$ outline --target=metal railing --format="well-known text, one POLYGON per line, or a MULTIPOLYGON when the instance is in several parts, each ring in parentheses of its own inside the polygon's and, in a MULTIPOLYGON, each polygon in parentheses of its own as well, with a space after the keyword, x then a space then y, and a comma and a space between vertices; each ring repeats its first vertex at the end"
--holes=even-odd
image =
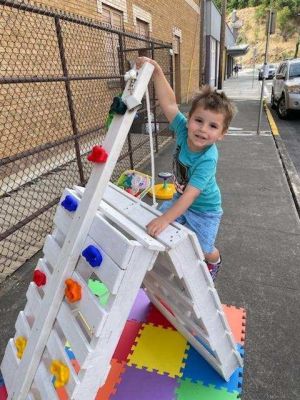
MULTIPOLYGON (((157 59, 172 83, 172 64, 169 50, 171 45, 154 39, 141 37, 133 33, 121 31, 92 20, 35 6, 29 2, 0 0, 0 282, 13 272, 41 248, 46 234, 51 231, 54 211, 63 189, 78 184, 84 185, 89 177, 91 167, 85 158, 93 145, 101 143, 106 133, 105 125, 112 98, 122 92, 124 85, 123 75, 137 55, 145 54, 157 59)), ((137 116, 117 164, 112 179, 116 179, 126 168, 135 169, 149 157, 150 151, 146 120, 146 110, 144 104, 137 116)), ((169 140, 166 121, 160 115, 152 86, 150 91, 156 152, 169 140)))

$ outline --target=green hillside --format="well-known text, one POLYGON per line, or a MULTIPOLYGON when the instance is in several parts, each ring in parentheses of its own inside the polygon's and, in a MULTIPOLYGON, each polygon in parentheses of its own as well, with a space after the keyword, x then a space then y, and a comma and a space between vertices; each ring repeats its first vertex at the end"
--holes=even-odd
MULTIPOLYGON (((291 37, 299 30, 300 22, 300 0, 272 0, 272 8, 277 11, 277 30, 279 34, 286 41, 291 37)), ((257 24, 265 24, 266 13, 270 6, 270 0, 227 0, 227 14, 230 14, 234 9, 238 10, 250 7, 255 7, 255 18, 257 24)), ((215 0, 215 4, 221 9, 222 0, 215 0)))

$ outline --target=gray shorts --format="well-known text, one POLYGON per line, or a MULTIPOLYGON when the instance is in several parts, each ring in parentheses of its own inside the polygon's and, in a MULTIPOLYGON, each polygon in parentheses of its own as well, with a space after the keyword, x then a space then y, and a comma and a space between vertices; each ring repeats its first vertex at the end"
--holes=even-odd
MULTIPOLYGON (((221 211, 216 211, 212 212, 208 211, 203 212, 197 211, 193 211, 188 209, 185 213, 176 219, 176 223, 177 222, 192 230, 196 234, 200 244, 203 252, 206 254, 212 253, 215 249, 215 242, 223 212, 221 211)), ((177 201, 178 197, 175 195, 172 200, 163 202, 159 208, 159 210, 163 213, 173 206, 173 204, 177 201)))

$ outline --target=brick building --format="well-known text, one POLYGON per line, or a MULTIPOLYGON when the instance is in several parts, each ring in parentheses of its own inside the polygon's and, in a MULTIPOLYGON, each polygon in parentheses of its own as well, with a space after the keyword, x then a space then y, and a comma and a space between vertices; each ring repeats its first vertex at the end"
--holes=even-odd
MULTIPOLYGON (((159 61, 175 89, 178 102, 186 102, 198 87, 199 77, 199 7, 194 0, 168 0, 164 1, 128 0, 38 0, 34 3, 30 0, 0 0, 0 51, 1 55, 0 72, 0 208, 0 281, 10 274, 41 248, 46 233, 52 230, 53 212, 63 189, 78 184, 84 185, 90 174, 90 166, 85 157, 93 145, 101 143, 106 133, 107 115, 113 98, 122 91, 122 75, 138 54, 153 55, 159 61)), ((149 158, 150 150, 149 136, 145 134, 146 112, 144 107, 139 112, 141 123, 128 136, 112 178, 116 179, 125 168, 138 169, 140 164, 149 158)), ((151 92, 151 96, 155 133, 155 151, 159 151, 170 139, 165 129, 167 125, 161 115, 151 92)))
POLYGON ((194 91, 198 89, 199 79, 199 34, 200 28, 199 5, 199 0, 168 0, 162 1, 154 0, 150 1, 146 0, 38 0, 39 4, 44 5, 78 15, 90 18, 94 20, 104 22, 114 27, 137 33, 144 36, 148 36, 173 44, 173 64, 174 70, 173 81, 176 94, 178 101, 184 101, 189 98, 194 91))

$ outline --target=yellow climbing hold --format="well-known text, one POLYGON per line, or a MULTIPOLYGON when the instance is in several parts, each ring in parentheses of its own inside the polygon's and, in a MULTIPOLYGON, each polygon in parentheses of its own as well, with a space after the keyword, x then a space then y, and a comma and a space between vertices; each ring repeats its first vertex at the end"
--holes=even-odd
POLYGON ((53 360, 51 364, 49 369, 50 369, 51 374, 53 374, 55 378, 54 385, 55 388, 59 388, 65 386, 67 383, 69 379, 70 373, 69 368, 64 364, 58 360, 53 360))
POLYGON ((22 336, 20 336, 15 339, 15 344, 17 351, 17 356, 20 360, 22 357, 27 344, 27 339, 22 336))

